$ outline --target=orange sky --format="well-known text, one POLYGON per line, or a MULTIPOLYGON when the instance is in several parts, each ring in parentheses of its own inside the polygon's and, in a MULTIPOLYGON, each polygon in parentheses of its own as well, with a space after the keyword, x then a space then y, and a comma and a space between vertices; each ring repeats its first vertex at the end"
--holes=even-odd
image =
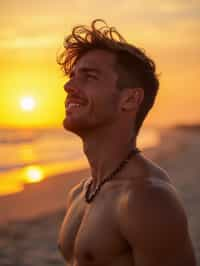
POLYGON ((159 95, 154 108, 145 123, 164 125, 185 122, 200 122, 200 60, 200 1, 177 0, 161 1, 156 0, 114 1, 86 1, 76 0, 72 1, 60 0, 54 1, 50 0, 42 1, 8 0, 0 2, 0 82, 0 126, 61 126, 64 115, 64 102, 65 94, 63 90, 64 79, 56 63, 56 52, 62 44, 64 36, 69 33, 73 26, 79 24, 88 24, 93 18, 104 18, 108 24, 115 26, 127 40, 145 49, 147 53, 154 59, 157 64, 158 71, 161 75, 160 79, 161 83, 159 95), (20 109, 20 99, 26 96, 32 96, 36 102, 36 108, 31 112, 26 112, 20 109))

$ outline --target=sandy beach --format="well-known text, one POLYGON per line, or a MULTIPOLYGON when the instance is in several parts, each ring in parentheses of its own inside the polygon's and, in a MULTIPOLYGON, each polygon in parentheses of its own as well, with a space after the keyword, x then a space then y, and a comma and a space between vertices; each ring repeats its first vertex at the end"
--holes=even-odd
MULTIPOLYGON (((0 265, 4 266, 8 265, 19 266, 31 266, 64 265, 64 261, 60 253, 57 248, 57 239, 59 228, 62 222, 65 212, 65 208, 66 196, 70 188, 84 178, 90 175, 89 169, 83 169, 80 171, 76 171, 68 173, 63 173, 56 176, 49 177, 40 183, 26 185, 24 191, 12 195, 0 197, 0 265)), ((200 128, 195 126, 187 127, 182 126, 177 128, 165 130, 161 133, 160 144, 156 147, 147 149, 143 151, 146 156, 156 162, 167 171, 180 194, 185 207, 189 222, 189 227, 195 250, 199 266, 200 264, 200 216, 199 211, 200 195, 199 191, 200 185, 199 172, 200 174, 200 165, 199 161, 200 155, 200 128)))

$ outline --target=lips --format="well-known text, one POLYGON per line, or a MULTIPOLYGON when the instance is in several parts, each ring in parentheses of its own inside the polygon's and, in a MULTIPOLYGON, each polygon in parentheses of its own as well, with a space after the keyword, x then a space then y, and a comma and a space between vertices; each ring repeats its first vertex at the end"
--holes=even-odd
POLYGON ((67 98, 65 102, 65 105, 66 111, 70 111, 74 109, 77 109, 88 104, 87 103, 85 100, 78 98, 67 98))

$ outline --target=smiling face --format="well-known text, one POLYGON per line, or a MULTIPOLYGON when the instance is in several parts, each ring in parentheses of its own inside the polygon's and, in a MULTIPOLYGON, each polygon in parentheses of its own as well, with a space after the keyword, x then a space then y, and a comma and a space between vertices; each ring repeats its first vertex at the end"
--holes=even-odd
POLYGON ((118 76, 114 69, 115 61, 115 55, 107 51, 99 50, 94 50, 87 53, 80 58, 73 69, 69 80, 64 87, 67 93, 67 97, 65 105, 66 107, 66 117, 63 122, 64 128, 80 135, 87 132, 101 127, 105 127, 117 121, 119 110, 120 90, 116 87, 118 76))

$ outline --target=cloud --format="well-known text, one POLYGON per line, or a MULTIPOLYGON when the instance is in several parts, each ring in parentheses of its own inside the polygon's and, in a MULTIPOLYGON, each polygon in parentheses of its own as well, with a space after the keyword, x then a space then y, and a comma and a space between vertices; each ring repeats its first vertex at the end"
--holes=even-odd
POLYGON ((6 49, 25 48, 36 48, 51 47, 56 45, 57 44, 58 46, 58 38, 56 38, 52 36, 46 37, 48 36, 43 37, 37 36, 39 37, 18 37, 14 39, 7 39, 0 42, 0 48, 6 49))
POLYGON ((85 0, 86 1, 76 0, 72 1, 60 0, 55 1, 51 0, 41 1, 37 0, 33 1, 17 0, 8 0, 0 3, 0 23, 1 27, 0 36, 1 41, 0 48, 13 47, 40 47, 60 45, 65 35, 68 34, 73 26, 79 24, 89 24, 93 18, 103 18, 111 25, 115 26, 127 40, 150 44, 161 47, 178 47, 197 46, 200 40, 200 1, 196 0, 169 0, 162 2, 159 0, 134 0, 136 1, 129 0, 125 1, 117 0, 113 1, 103 0, 99 1, 95 0, 91 1, 85 0))

